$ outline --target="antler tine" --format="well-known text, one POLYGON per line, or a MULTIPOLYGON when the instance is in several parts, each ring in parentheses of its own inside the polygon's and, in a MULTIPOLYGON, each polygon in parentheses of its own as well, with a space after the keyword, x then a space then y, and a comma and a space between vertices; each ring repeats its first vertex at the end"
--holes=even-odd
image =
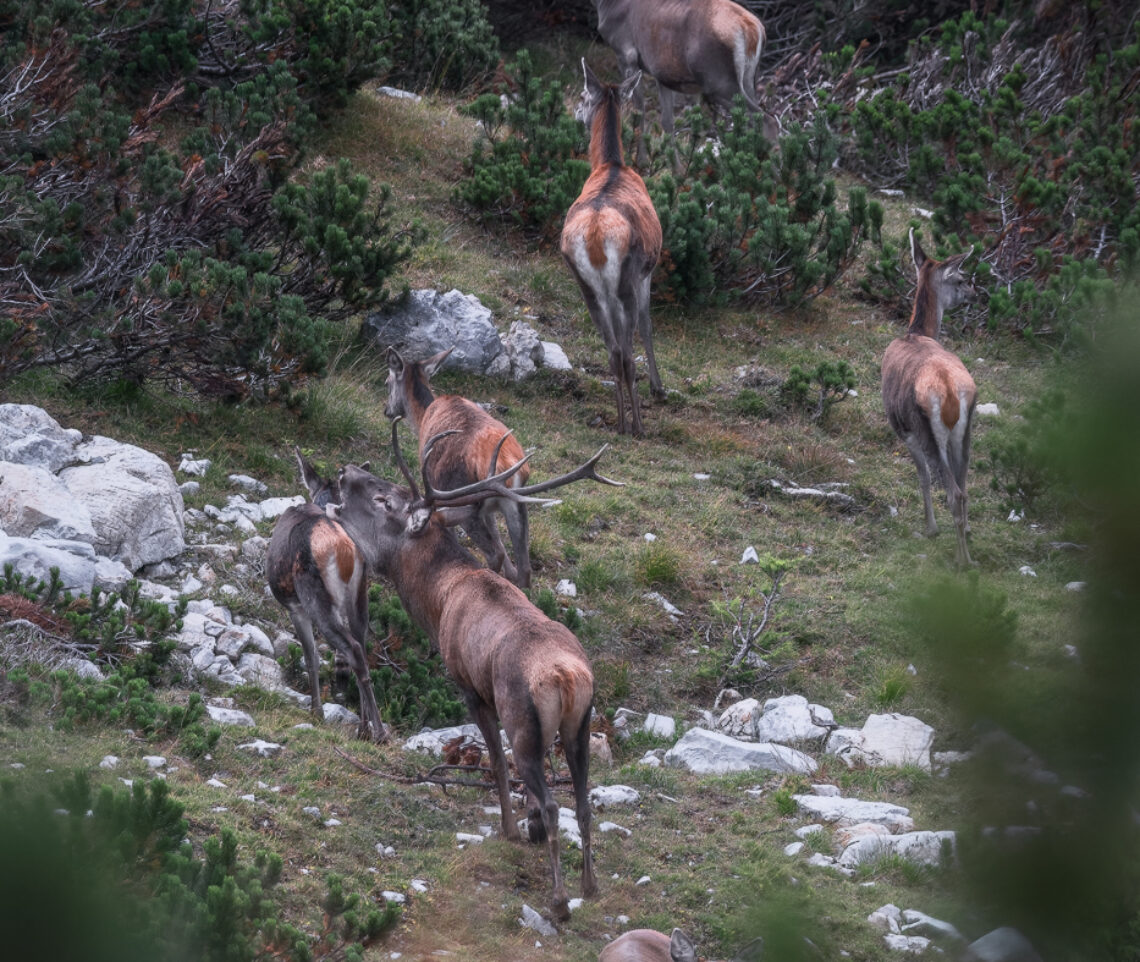
POLYGON ((589 479, 612 486, 625 486, 624 482, 615 481, 597 473, 595 467, 600 458, 610 445, 607 443, 601 447, 595 455, 577 468, 567 474, 532 485, 514 489, 519 494, 527 496, 560 487, 578 480, 589 479))
POLYGON ((403 418, 397 415, 392 424, 392 448, 397 465, 410 487, 413 500, 418 502, 420 495, 415 480, 401 452, 398 439, 398 424, 403 418))
POLYGON ((508 429, 504 435, 500 439, 494 450, 491 458, 487 475, 488 478, 494 475, 497 462, 502 447, 509 436, 513 433, 513 429, 508 429))
MULTIPOLYGON (((502 472, 464 486, 454 489, 439 491, 432 486, 427 473, 427 466, 433 447, 438 440, 448 435, 461 433, 453 429, 432 436, 425 445, 421 465, 421 472, 425 488, 424 498, 430 504, 440 507, 455 507, 478 502, 492 496, 501 496, 512 497, 510 488, 502 483, 514 476, 529 459, 529 454, 502 472)), ((492 470, 498 456, 499 449, 497 447, 492 459, 492 470)))

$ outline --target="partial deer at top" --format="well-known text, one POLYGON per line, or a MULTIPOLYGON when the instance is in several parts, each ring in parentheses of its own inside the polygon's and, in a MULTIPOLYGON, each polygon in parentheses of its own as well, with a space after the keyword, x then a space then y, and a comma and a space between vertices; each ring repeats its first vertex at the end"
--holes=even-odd
MULTIPOLYGON (((532 842, 547 841, 553 879, 551 907, 560 921, 569 917, 568 898, 559 862, 558 805, 544 775, 544 754, 560 734, 573 785, 582 844, 582 892, 588 897, 596 892, 590 833, 591 814, 587 794, 590 724, 593 699, 593 676, 584 650, 570 630, 541 613, 514 584, 476 563, 437 514, 488 497, 535 500, 507 483, 519 466, 450 491, 436 491, 431 486, 429 464, 440 438, 428 439, 421 468, 424 487, 422 495, 401 456, 393 424, 393 451, 408 488, 381 479, 350 464, 338 474, 342 504, 331 509, 363 552, 372 571, 390 580, 409 616, 439 648, 447 670, 459 688, 483 736, 499 793, 503 836, 517 841, 521 836, 512 808, 507 766, 500 740, 499 721, 506 733, 528 797, 528 833, 532 842)), ((600 452, 569 475, 592 478, 600 452)))
POLYGON ((976 384, 960 359, 939 344, 943 313, 976 294, 971 279, 961 269, 970 251, 941 261, 927 257, 911 229, 910 240, 918 278, 913 311, 907 333, 889 344, 882 361, 882 395, 886 415, 893 429, 904 442, 916 466, 924 504, 926 536, 937 535, 931 493, 931 473, 944 485, 957 533, 956 560, 960 567, 971 563, 966 537, 968 529, 966 480, 969 460, 972 422, 976 400, 976 384))
POLYGON ((663 398, 665 393, 655 360, 649 310, 651 277, 662 250, 661 225, 641 176, 623 163, 620 108, 641 81, 639 72, 618 86, 602 84, 582 59, 585 87, 574 115, 590 129, 589 156, 592 170, 579 197, 569 209, 561 236, 561 253, 580 286, 590 314, 609 353, 609 367, 615 383, 619 433, 628 433, 624 399, 628 396, 630 410, 629 431, 638 436, 643 434, 633 346, 634 328, 639 331, 645 350, 652 394, 663 398))
MULTIPOLYGON (((674 93, 701 94, 713 107, 727 112, 737 95, 742 96, 748 109, 763 120, 765 137, 773 141, 779 132, 776 120, 762 110, 756 95, 756 73, 767 35, 759 18, 730 0, 594 0, 598 15, 598 29, 605 42, 615 51, 624 80, 641 70, 657 79, 663 129, 668 136, 674 132, 674 93)), ((644 120, 644 95, 638 90, 634 106, 642 116, 638 128, 637 165, 644 167, 646 160, 643 132, 644 120)))

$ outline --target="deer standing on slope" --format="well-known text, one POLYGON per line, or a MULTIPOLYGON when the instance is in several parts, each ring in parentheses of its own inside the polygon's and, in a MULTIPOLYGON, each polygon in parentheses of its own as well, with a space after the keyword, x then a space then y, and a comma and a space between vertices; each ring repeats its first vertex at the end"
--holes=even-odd
POLYGON ((937 534, 931 495, 931 470, 944 484, 957 533, 956 561, 959 566, 971 564, 966 538, 968 528, 966 479, 969 462, 971 431, 976 398, 976 384, 960 360, 938 343, 944 312, 976 294, 972 282, 960 269, 970 251, 940 262, 926 256, 911 229, 910 240, 918 277, 914 306, 907 334, 891 342, 882 360, 882 396, 887 418, 899 438, 903 440, 916 466, 924 503, 927 537, 937 534))
POLYGON ((368 629, 367 574, 365 558, 341 525, 326 516, 326 504, 340 499, 336 482, 324 481, 295 448, 299 468, 313 503, 291 506, 278 519, 267 551, 266 574, 272 594, 287 609, 304 653, 309 680, 311 714, 322 719, 317 647, 313 631, 314 625, 348 663, 356 679, 361 707, 360 737, 385 742, 390 735, 381 721, 364 650, 364 641, 368 629))
POLYGON ((609 366, 615 381, 619 433, 626 434, 625 395, 629 397, 633 435, 643 435, 633 348, 633 333, 636 325, 645 348, 652 394, 663 398, 665 393, 655 362, 649 307, 651 276, 661 254, 662 236, 660 222, 641 176, 624 164, 621 141, 620 104, 628 99, 642 77, 639 72, 618 86, 602 84, 582 59, 586 86, 574 115, 591 129, 589 152, 591 172, 579 197, 569 209, 561 236, 561 252, 581 288, 591 316, 609 352, 609 366))
MULTIPOLYGON (((419 440, 421 464, 426 440, 444 432, 457 432, 438 441, 430 468, 433 486, 443 489, 468 484, 524 461, 523 449, 507 428, 475 403, 457 395, 435 396, 428 383, 452 350, 445 351, 419 362, 407 363, 394 348, 387 349, 388 366, 386 416, 392 419, 406 416, 419 440), (497 465, 491 465, 491 454, 504 437, 497 465)), ((488 566, 524 589, 530 586, 529 523, 526 503, 503 497, 490 497, 485 500, 450 513, 449 524, 460 524, 487 559, 488 566), (509 559, 497 527, 496 513, 504 517, 514 553, 514 563, 509 559)), ((523 464, 510 482, 515 486, 526 484, 530 466, 523 464)))
MULTIPOLYGON (((598 29, 605 42, 615 51, 623 79, 629 79, 640 69, 657 79, 663 129, 668 136, 674 132, 674 93, 699 93, 716 108, 727 112, 735 96, 742 95, 749 110, 763 118, 765 136, 772 142, 779 133, 776 119, 763 111, 756 97, 756 73, 767 35, 759 18, 730 0, 593 0, 598 14, 598 29)), ((635 94, 635 106, 641 115, 638 125, 637 164, 644 168, 646 161, 643 133, 644 95, 640 90, 635 94)))
POLYGON ((528 834, 533 843, 546 839, 553 878, 551 908, 558 920, 569 918, 568 898, 559 862, 558 806, 544 776, 544 753, 560 734, 574 789, 577 819, 582 841, 582 891, 586 897, 596 893, 587 792, 590 724, 594 696, 592 670, 579 642, 569 629, 540 612, 515 584, 478 564, 436 513, 494 496, 533 500, 532 493, 586 477, 605 481, 593 468, 604 450, 567 475, 527 488, 509 488, 505 483, 519 466, 446 493, 433 490, 427 465, 437 439, 428 439, 421 468, 424 492, 422 497, 399 451, 394 423, 393 451, 409 489, 378 478, 361 468, 348 464, 337 475, 342 503, 329 509, 362 550, 371 570, 391 581, 407 612, 439 648, 447 670, 460 689, 485 742, 499 794, 503 837, 518 841, 521 836, 511 806, 507 767, 499 736, 500 721, 513 750, 515 764, 528 792, 528 834))

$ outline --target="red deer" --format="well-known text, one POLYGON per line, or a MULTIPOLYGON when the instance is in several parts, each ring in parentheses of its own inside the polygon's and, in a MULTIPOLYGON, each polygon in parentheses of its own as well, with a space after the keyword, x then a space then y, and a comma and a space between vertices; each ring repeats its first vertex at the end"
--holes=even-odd
POLYGON ((940 262, 926 256, 911 230, 910 240, 918 277, 914 306, 907 334, 889 344, 882 361, 882 396, 887 418, 899 438, 903 440, 917 468, 924 504, 927 537, 937 534, 931 495, 931 470, 944 485, 957 532, 956 561, 959 566, 972 564, 966 542, 968 525, 966 480, 970 451, 971 428, 976 399, 976 384, 960 360, 938 343, 943 313, 975 294, 973 284, 960 268, 970 251, 940 262))
MULTIPOLYGON (((728 111, 737 95, 741 95, 750 111, 763 116, 764 134, 773 141, 779 131, 775 119, 762 111, 756 96, 756 73, 767 35, 759 18, 730 0, 594 0, 598 15, 598 29, 605 42, 615 51, 623 79, 628 79, 640 68, 658 81, 663 131, 671 136, 674 128, 674 93, 699 93, 716 108, 728 111)), ((638 126, 637 165, 644 167, 646 161, 641 119, 638 126)), ((643 114, 643 94, 636 92, 635 107, 643 114)))
MULTIPOLYGON (((407 363, 393 347, 386 352, 389 368, 385 413, 388 418, 406 417, 419 439, 421 464, 426 440, 447 431, 459 432, 440 441, 431 464, 432 483, 439 488, 453 488, 485 478, 495 446, 506 437, 501 449, 499 467, 508 468, 524 460, 523 448, 506 427, 475 403, 457 395, 435 396, 428 383, 451 351, 444 351, 420 362, 407 363)), ((524 589, 530 586, 529 523, 526 504, 503 497, 493 497, 450 514, 449 523, 460 524, 487 559, 488 566, 524 589), (507 556, 494 515, 501 514, 506 523, 514 555, 514 564, 507 556)), ((513 477, 514 485, 525 484, 530 470, 525 463, 513 477)))
POLYGON ((591 316, 609 352, 609 368, 615 380, 619 433, 626 433, 625 398, 628 394, 634 436, 643 432, 635 375, 633 333, 636 325, 646 352, 652 393, 662 398, 665 393, 655 362, 649 308, 651 276, 661 254, 662 236, 660 222, 641 176, 624 164, 621 142, 620 104, 628 99, 640 80, 640 72, 618 86, 602 84, 582 59, 586 85, 574 115, 591 129, 589 152, 591 172, 578 198, 568 212, 561 236, 561 252, 581 289, 591 316))
POLYGON ((313 632, 314 624, 338 654, 346 660, 356 678, 361 708, 360 737, 383 742, 390 736, 380 717, 364 651, 364 640, 368 631, 367 574, 365 558, 341 525, 326 516, 326 504, 340 499, 336 483, 321 479, 309 463, 295 450, 299 468, 313 503, 289 507, 277 521, 267 552, 266 573, 272 593, 288 612, 304 652, 310 687, 310 710, 315 717, 322 718, 319 675, 319 659, 313 632))
POLYGON ((519 466, 446 493, 433 490, 425 462, 431 458, 437 438, 427 439, 421 470, 425 493, 421 496, 395 440, 397 423, 393 425, 393 450, 409 488, 385 481, 354 465, 344 466, 337 475, 342 503, 329 509, 361 548, 371 570, 391 581, 410 618, 425 631, 440 650, 445 666, 462 693, 486 744, 500 799, 502 834, 509 840, 521 839, 511 805, 507 767, 499 736, 500 721, 513 751, 514 761, 528 793, 528 835, 534 843, 546 839, 553 878, 551 909, 559 920, 570 917, 558 854, 558 805, 544 777, 544 752, 560 734, 573 785, 582 847, 582 891, 587 897, 596 893, 590 830, 591 815, 587 795, 590 723, 593 703, 593 675, 584 650, 569 629, 540 612, 515 584, 476 563, 436 512, 469 504, 489 495, 519 498, 585 477, 603 480, 593 469, 604 448, 574 472, 530 488, 509 489, 505 483, 519 466))
MULTIPOLYGON (((624 933, 603 949, 599 956, 599 962, 699 962, 700 957, 691 941, 681 929, 674 927, 671 937, 650 929, 636 929, 624 933)), ((748 954, 760 947, 760 939, 749 944, 748 954)))

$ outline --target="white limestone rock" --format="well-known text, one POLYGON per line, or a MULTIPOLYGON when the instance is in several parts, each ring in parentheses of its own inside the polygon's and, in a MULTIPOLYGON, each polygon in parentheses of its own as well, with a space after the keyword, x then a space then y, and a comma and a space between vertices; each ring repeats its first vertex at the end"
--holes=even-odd
POLYGON ((825 748, 826 753, 840 756, 850 767, 860 762, 872 767, 888 767, 914 765, 926 771, 931 771, 930 749, 933 743, 934 730, 917 718, 896 713, 870 715, 861 730, 842 728, 832 731, 825 748))
POLYGON ((827 797, 812 795, 793 795, 793 799, 797 804, 799 811, 812 818, 842 827, 867 822, 884 825, 893 833, 909 832, 915 826, 907 808, 893 803, 871 801, 842 797, 827 797))
POLYGON ((744 742, 721 733, 691 728, 665 755, 664 764, 669 767, 685 768, 698 774, 719 774, 735 771, 759 770, 801 774, 809 774, 817 770, 816 762, 810 756, 786 746, 769 743, 754 743, 744 742))

